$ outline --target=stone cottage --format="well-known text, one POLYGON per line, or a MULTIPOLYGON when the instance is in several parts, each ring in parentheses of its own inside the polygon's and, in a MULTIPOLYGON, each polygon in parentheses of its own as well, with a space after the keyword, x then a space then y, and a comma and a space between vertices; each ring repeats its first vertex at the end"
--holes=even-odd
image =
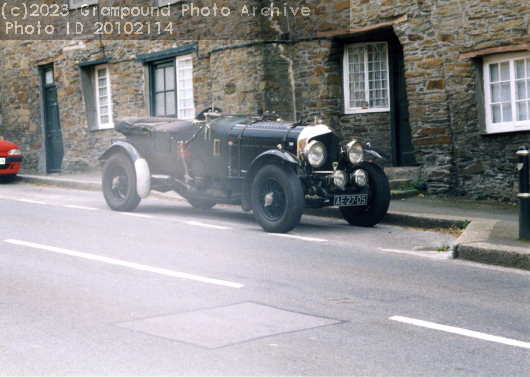
POLYGON ((162 0, 139 1, 107 0, 41 0, 33 10, 36 18, 21 21, 11 7, 9 22, 0 33, 0 136, 20 144, 25 156, 24 169, 40 173, 100 169, 97 157, 119 136, 113 129, 114 119, 131 116, 171 116, 190 118, 206 107, 215 106, 232 113, 253 113, 272 110, 285 119, 308 120, 318 117, 335 129, 344 141, 359 136, 387 156, 387 166, 421 166, 422 177, 431 193, 514 200, 516 176, 515 151, 521 145, 530 145, 530 3, 524 0, 401 0, 269 1, 258 0, 216 1, 162 0), (35 36, 39 20, 43 31, 35 36), (60 15, 54 19, 49 16, 55 12, 60 15))

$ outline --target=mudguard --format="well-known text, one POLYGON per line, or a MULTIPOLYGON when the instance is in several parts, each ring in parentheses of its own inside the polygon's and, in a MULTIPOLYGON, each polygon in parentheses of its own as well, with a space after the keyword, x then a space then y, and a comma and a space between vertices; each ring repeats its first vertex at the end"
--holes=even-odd
POLYGON ((150 170, 147 161, 141 157, 138 151, 129 143, 120 141, 114 144, 105 151, 99 158, 100 161, 107 161, 113 154, 126 152, 124 153, 129 156, 134 166, 136 174, 136 181, 137 193, 143 200, 149 196, 151 189, 151 183, 150 170))

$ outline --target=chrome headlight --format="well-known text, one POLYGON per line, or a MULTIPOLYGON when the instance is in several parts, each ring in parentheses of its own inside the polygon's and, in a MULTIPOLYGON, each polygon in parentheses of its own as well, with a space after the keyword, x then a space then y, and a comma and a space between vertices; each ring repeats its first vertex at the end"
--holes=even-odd
POLYGON ((361 169, 358 169, 352 174, 350 179, 351 183, 361 187, 365 186, 368 182, 368 175, 366 171, 361 169))
POLYGON ((342 189, 344 189, 346 185, 347 181, 347 174, 343 171, 338 170, 334 172, 332 176, 334 184, 339 188, 342 189))
POLYGON ((353 165, 357 165, 363 162, 364 158, 364 146, 359 141, 355 140, 353 140, 347 145, 346 152, 347 157, 349 160, 353 165))
POLYGON ((303 150, 303 154, 306 159, 313 168, 317 168, 321 166, 324 162, 326 158, 326 153, 327 155, 326 149, 323 143, 317 141, 313 141, 306 145, 303 150))
POLYGON ((13 149, 8 152, 9 157, 10 156, 17 155, 21 155, 21 150, 17 148, 18 149, 13 149))

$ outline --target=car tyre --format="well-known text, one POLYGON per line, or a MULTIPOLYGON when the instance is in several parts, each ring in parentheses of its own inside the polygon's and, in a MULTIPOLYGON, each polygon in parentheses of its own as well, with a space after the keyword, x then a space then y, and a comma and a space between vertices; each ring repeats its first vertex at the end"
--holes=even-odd
POLYGON ((350 225, 364 227, 371 227, 383 220, 388 210, 390 202, 390 188, 388 180, 383 170, 378 166, 374 164, 365 162, 359 166, 368 173, 369 179, 369 184, 371 192, 368 205, 360 207, 339 207, 340 212, 344 218, 350 225))
POLYGON ((217 203, 216 201, 210 199, 200 198, 186 198, 189 204, 190 204, 195 208, 199 209, 206 210, 213 208, 217 203))
POLYGON ((296 227, 300 221, 305 204, 303 190, 302 186, 298 177, 293 170, 283 165, 266 165, 258 171, 252 182, 251 191, 251 203, 254 216, 259 224, 265 231, 273 233, 285 233, 290 231, 296 227))
POLYGON ((141 199, 137 193, 136 182, 136 174, 134 166, 131 160, 123 154, 117 153, 110 157, 104 167, 102 182, 102 187, 104 196, 107 203, 112 210, 128 212, 134 210, 139 204, 141 199))

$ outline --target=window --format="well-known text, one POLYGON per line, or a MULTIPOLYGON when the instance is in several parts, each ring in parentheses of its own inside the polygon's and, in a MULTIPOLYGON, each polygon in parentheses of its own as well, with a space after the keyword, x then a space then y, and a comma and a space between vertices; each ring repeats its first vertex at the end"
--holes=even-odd
POLYGON ((388 55, 388 46, 386 42, 379 42, 377 43, 368 43, 347 45, 345 49, 343 66, 344 74, 345 113, 381 112, 390 110, 389 94, 388 55))
POLYGON ((162 117, 177 117, 181 119, 193 119, 195 116, 195 112, 193 96, 193 74, 192 59, 191 55, 187 55, 161 62, 156 62, 151 65, 151 79, 152 83, 151 106, 151 112, 153 116, 162 117))
POLYGON ((489 57, 484 59, 484 87, 486 114, 486 129, 487 133, 494 133, 526 130, 530 130, 530 54, 526 53, 515 54, 489 57))
POLYGON ((69 5, 71 10, 72 9, 80 8, 84 5, 91 5, 98 4, 99 0, 69 0, 69 5))
POLYGON ((112 114, 111 91, 109 69, 109 65, 100 65, 95 67, 96 96, 97 124, 99 129, 105 129, 114 127, 112 114))

